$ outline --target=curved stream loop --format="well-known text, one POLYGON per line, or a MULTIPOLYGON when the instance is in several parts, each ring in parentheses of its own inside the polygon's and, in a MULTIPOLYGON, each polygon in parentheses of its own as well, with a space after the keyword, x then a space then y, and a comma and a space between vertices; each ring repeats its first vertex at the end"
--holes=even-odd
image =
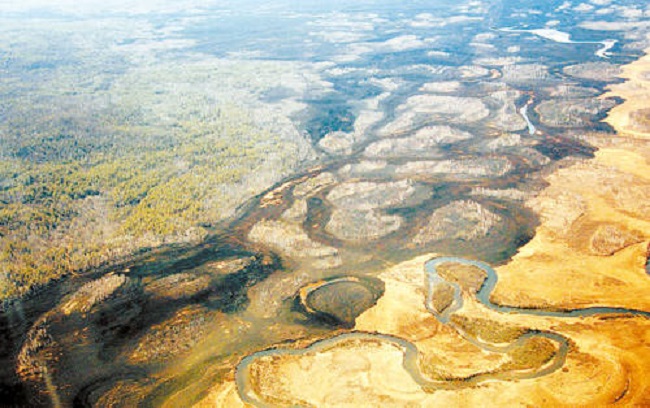
POLYGON ((529 104, 526 104, 520 108, 519 111, 520 115, 522 116, 526 123, 528 128, 528 131, 530 135, 534 135, 536 132, 536 128, 530 120, 527 114, 529 104))
MULTIPOLYGON (((492 267, 483 262, 456 257, 438 257, 425 263, 426 284, 427 288, 425 306, 440 322, 452 325, 462 337, 474 345, 492 352, 505 353, 520 346, 533 337, 543 337, 556 343, 558 348, 553 357, 548 362, 534 370, 529 369, 479 373, 463 378, 448 380, 434 380, 426 377, 419 368, 419 352, 416 345, 404 339, 387 334, 360 332, 350 332, 314 342, 306 348, 296 349, 277 348, 260 351, 243 358, 236 368, 235 379, 239 395, 243 402, 261 408, 273 407, 257 394, 249 376, 249 366, 261 357, 297 356, 326 350, 348 340, 377 340, 393 344, 403 351, 403 367, 417 384, 426 392, 443 389, 456 389, 472 386, 487 380, 511 380, 536 378, 550 374, 563 366, 569 349, 568 339, 560 334, 533 330, 528 331, 509 344, 503 345, 492 344, 470 335, 457 325, 450 321, 450 315, 461 309, 463 305, 462 292, 458 284, 446 281, 437 273, 437 267, 442 264, 453 263, 477 267, 485 272, 487 276, 476 295, 478 300, 486 307, 500 313, 516 313, 540 316, 561 317, 577 317, 607 314, 631 314, 650 318, 650 312, 616 307, 593 307, 562 311, 505 306, 492 303, 489 298, 498 280, 496 272, 492 267), (441 314, 432 306, 434 286, 441 283, 450 283, 454 288, 454 301, 441 314)), ((302 407, 310 405, 302 401, 302 407)))
POLYGON ((545 39, 564 44, 589 44, 600 45, 600 48, 594 52, 594 55, 598 56, 599 58, 608 59, 611 53, 609 52, 616 44, 618 40, 609 39, 598 41, 575 41, 571 39, 571 34, 554 29, 547 28, 535 29, 525 29, 501 28, 496 31, 520 33, 529 33, 545 39))
MULTIPOLYGON (((513 313, 526 314, 540 316, 563 317, 581 317, 598 315, 603 314, 630 314, 639 315, 650 319, 650 312, 620 307, 590 307, 581 309, 563 310, 556 310, 525 308, 499 305, 495 304, 490 301, 490 296, 496 285, 498 278, 496 271, 486 263, 478 261, 455 257, 441 257, 430 260, 424 264, 428 282, 437 279, 441 279, 437 272, 436 266, 446 263, 455 263, 477 267, 485 272, 487 276, 477 294, 477 299, 488 308, 501 313, 513 313)), ((460 297, 460 292, 457 291, 455 297, 460 297)))

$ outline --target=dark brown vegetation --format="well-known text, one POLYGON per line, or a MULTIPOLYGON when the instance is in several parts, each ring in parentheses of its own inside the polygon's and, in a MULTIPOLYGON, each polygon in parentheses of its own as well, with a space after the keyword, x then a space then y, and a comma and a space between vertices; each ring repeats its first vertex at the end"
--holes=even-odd
POLYGON ((519 327, 500 323, 485 319, 477 318, 472 319, 456 314, 451 317, 452 322, 461 328, 471 336, 479 338, 483 341, 494 343, 508 343, 513 341, 525 333, 525 329, 519 327))
POLYGON ((539 368, 550 361, 555 355, 557 351, 556 345, 551 340, 541 337, 531 337, 522 345, 520 347, 516 347, 511 351, 508 354, 512 362, 506 364, 504 368, 519 370, 531 370, 539 368))
POLYGON ((456 283, 464 290, 475 293, 479 290, 487 276, 487 274, 481 269, 471 265, 467 265, 452 263, 446 263, 437 267, 437 271, 442 278, 448 281, 456 283))
POLYGON ((633 112, 630 116, 631 127, 636 130, 642 132, 648 132, 650 129, 650 109, 641 109, 633 112))
POLYGON ((435 285, 432 293, 432 304, 437 313, 442 313, 450 306, 451 306, 454 300, 454 293, 455 295, 454 287, 450 284, 446 282, 435 285))

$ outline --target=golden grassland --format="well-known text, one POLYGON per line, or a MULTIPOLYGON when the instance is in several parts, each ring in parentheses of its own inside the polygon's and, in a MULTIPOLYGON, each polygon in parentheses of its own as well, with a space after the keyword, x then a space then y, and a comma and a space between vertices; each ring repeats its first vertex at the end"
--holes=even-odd
MULTIPOLYGON (((493 381, 482 383, 480 387, 464 387, 452 391, 440 390, 430 395, 421 393, 417 402, 423 406, 472 406, 484 401, 492 401, 497 407, 513 404, 556 406, 602 406, 612 402, 625 392, 624 398, 631 404, 641 402, 644 394, 643 362, 634 360, 634 356, 647 358, 649 353, 642 348, 649 335, 641 334, 649 326, 642 318, 606 319, 593 318, 575 319, 530 316, 521 314, 500 314, 489 310, 469 296, 465 296, 465 305, 457 318, 479 333, 500 326, 501 335, 489 339, 497 343, 510 340, 526 329, 553 331, 568 337, 571 344, 565 365, 552 374, 533 379, 514 381, 493 381), (554 396, 552 391, 556 388, 567 389, 561 396, 554 396), (627 328, 627 334, 620 333, 621 326, 627 328), (610 337, 605 328, 613 330, 610 337)), ((449 377, 470 375, 481 372, 495 372, 506 369, 525 369, 543 365, 552 353, 552 346, 542 340, 535 340, 505 355, 486 351, 464 341, 454 330, 431 319, 417 302, 401 305, 409 291, 413 296, 418 292, 416 278, 426 257, 393 267, 393 272, 381 276, 387 281, 385 294, 376 307, 357 319, 357 328, 393 334, 413 341, 421 354, 420 369, 432 378, 433 368, 449 377)), ((393 394, 396 405, 405 406, 405 402, 393 394)), ((375 392, 385 392, 379 388, 375 392)))
POLYGON ((650 239, 650 213, 646 194, 650 189, 650 170, 648 144, 650 137, 650 128, 633 120, 634 115, 645 107, 650 93, 650 57, 646 56, 624 68, 623 77, 628 81, 611 87, 611 91, 603 97, 622 97, 626 102, 612 109, 606 121, 619 132, 612 140, 600 140, 595 158, 558 171, 546 178, 550 185, 533 203, 551 202, 557 205, 542 209, 543 221, 532 241, 522 248, 510 263, 498 269, 500 281, 492 300, 503 303, 512 303, 523 306, 540 306, 566 308, 602 305, 650 310, 650 300, 647 295, 650 285, 650 280, 644 268, 650 239), (605 256, 592 248, 603 226, 608 226, 609 235, 618 234, 620 238, 611 244, 611 255, 605 256), (556 200, 559 196, 571 197, 571 200, 556 200), (576 202, 580 202, 580 209, 575 211, 576 202), (573 211, 577 216, 567 216, 573 211))
MULTIPOLYGON (((649 340, 647 319, 635 317, 598 318, 564 318, 495 313, 468 296, 460 318, 484 331, 491 327, 503 327, 511 333, 492 340, 506 340, 517 334, 518 328, 555 332, 567 337, 570 344, 564 366, 550 374, 531 379, 512 381, 498 378, 475 385, 464 385, 461 379, 484 373, 498 373, 513 370, 525 372, 543 367, 555 355, 556 347, 546 339, 534 338, 506 353, 490 352, 464 340, 454 329, 437 321, 424 307, 420 280, 423 263, 431 256, 424 256, 396 265, 379 277, 386 282, 386 292, 374 307, 357 318, 355 330, 384 333, 407 339, 417 347, 420 354, 418 360, 420 373, 433 380, 451 381, 456 387, 424 392, 403 365, 404 351, 392 343, 377 340, 344 342, 318 352, 306 350, 304 354, 263 358, 253 364, 250 371, 255 392, 265 400, 283 407, 298 402, 319 406, 338 406, 345 404, 360 406, 475 406, 489 400, 496 406, 524 405, 537 406, 606 406, 617 402, 627 406, 642 406, 648 402, 644 368, 650 353, 645 346, 649 340)), ((239 398, 234 378, 226 378, 195 406, 246 406, 239 398)))

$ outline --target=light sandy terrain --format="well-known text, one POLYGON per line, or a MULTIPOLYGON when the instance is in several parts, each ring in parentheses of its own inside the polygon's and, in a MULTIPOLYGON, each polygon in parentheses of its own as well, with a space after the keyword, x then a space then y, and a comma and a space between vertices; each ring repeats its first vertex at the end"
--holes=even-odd
POLYGON ((493 301, 533 306, 546 304, 566 308, 582 305, 603 305, 650 309, 650 300, 647 295, 650 285, 650 280, 644 268, 650 236, 650 220, 645 192, 650 188, 650 167, 646 148, 650 134, 650 128, 641 126, 630 118, 636 113, 647 106, 647 99, 650 92, 650 57, 647 56, 624 68, 623 77, 629 81, 611 87, 611 92, 604 97, 619 96, 626 102, 612 109, 606 121, 618 131, 617 139, 625 139, 627 148, 611 147, 613 141, 601 146, 594 159, 558 171, 548 177, 549 187, 531 203, 541 214, 543 222, 534 239, 516 255, 512 262, 498 270, 500 282, 494 294, 493 301), (637 239, 619 240, 611 256, 598 256, 593 249, 594 239, 603 225, 611 226, 614 230, 637 239), (521 298, 524 287, 527 299, 521 298), (559 279, 564 285, 554 285, 559 279))
MULTIPOLYGON (((377 332, 394 336, 415 345, 419 352, 418 369, 427 379, 439 380, 439 389, 425 389, 416 382, 404 364, 405 349, 398 344, 379 339, 357 340, 343 340, 313 352, 308 348, 300 355, 261 357, 249 368, 256 394, 271 406, 289 406, 293 403, 309 406, 400 406, 478 406, 489 400, 496 406, 528 405, 537 406, 605 406, 619 399, 629 405, 648 403, 643 399, 647 389, 643 381, 645 361, 650 357, 650 352, 643 345, 649 340, 647 319, 631 317, 604 320, 599 318, 576 319, 537 317, 515 314, 501 314, 488 310, 465 293, 466 304, 460 314, 468 319, 496 325, 556 332, 569 339, 570 349, 562 368, 538 378, 518 381, 492 380, 481 382, 479 386, 461 381, 444 381, 445 378, 466 378, 488 372, 499 372, 514 362, 511 354, 486 351, 467 341, 453 329, 437 321, 423 306, 422 264, 432 256, 423 256, 395 266, 379 277, 386 282, 386 291, 376 306, 357 318, 356 330, 372 333, 377 332)), ((198 406, 247 406, 240 401, 235 381, 227 381, 214 389, 198 406)))

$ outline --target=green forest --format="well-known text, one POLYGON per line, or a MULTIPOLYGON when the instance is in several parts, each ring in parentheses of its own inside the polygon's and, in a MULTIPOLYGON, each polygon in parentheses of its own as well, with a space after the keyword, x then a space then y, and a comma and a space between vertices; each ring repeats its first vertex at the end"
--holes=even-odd
MULTIPOLYGON (((281 111, 260 104, 254 96, 265 90, 253 80, 256 71, 249 62, 225 66, 214 60, 179 66, 171 63, 137 65, 126 70, 108 69, 83 74, 88 80, 77 83, 72 79, 79 74, 66 65, 34 68, 27 76, 22 70, 27 62, 16 62, 15 75, 0 85, 3 94, 0 150, 0 298, 9 299, 21 296, 53 279, 125 258, 139 249, 155 247, 166 243, 195 242, 204 238, 210 225, 233 214, 235 208, 249 198, 276 182, 310 157, 311 148, 281 111), (30 88, 28 93, 15 91, 17 82, 30 88), (228 87, 217 82, 226 78, 228 87)), ((290 69, 278 64, 279 72, 290 69)))

